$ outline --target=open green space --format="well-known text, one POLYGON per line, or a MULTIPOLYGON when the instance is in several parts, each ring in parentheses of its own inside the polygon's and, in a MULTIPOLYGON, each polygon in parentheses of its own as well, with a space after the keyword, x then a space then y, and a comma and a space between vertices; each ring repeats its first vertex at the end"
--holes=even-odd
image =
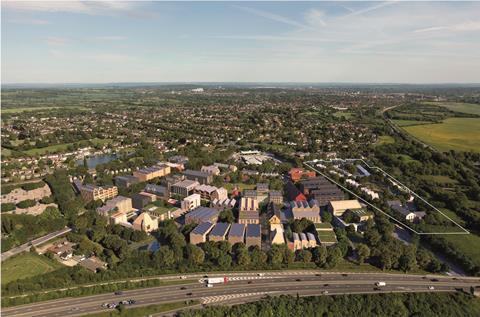
POLYGON ((382 135, 380 136, 379 136, 377 141, 376 144, 377 145, 393 144, 395 142, 394 138, 388 135, 382 135))
POLYGON ((334 113, 333 112, 333 116, 337 118, 345 117, 345 119, 349 119, 353 117, 354 113, 348 112, 338 111, 334 113))
POLYGON ((392 120, 396 125, 400 127, 411 126, 427 124, 431 124, 431 122, 427 121, 408 120, 407 120, 392 120))
POLYGON ((420 178, 423 179, 427 180, 432 181, 438 184, 453 185, 458 183, 457 181, 447 176, 441 175, 421 175, 420 178))
POLYGON ((441 123, 411 126, 405 126, 403 129, 417 138, 441 151, 447 151, 451 150, 480 152, 480 118, 448 118, 441 123))
POLYGON ((56 261, 48 259, 47 257, 38 255, 33 253, 25 253, 8 259, 2 262, 1 271, 2 279, 1 284, 6 284, 12 281, 42 274, 52 271, 59 268, 64 267, 56 261))
POLYGON ((337 241, 335 232, 333 231, 317 231, 318 238, 320 239, 320 242, 327 243, 331 242, 335 242, 337 241))
POLYGON ((469 234, 463 235, 448 235, 442 236, 445 240, 453 244, 454 248, 460 253, 465 255, 473 260, 477 264, 475 265, 480 265, 480 236, 473 233, 469 234))
MULTIPOLYGON (((59 144, 53 145, 46 147, 40 148, 36 148, 25 151, 24 152, 29 155, 42 155, 48 153, 53 153, 67 151, 68 146, 73 145, 73 143, 62 143, 64 144, 59 144)), ((111 139, 101 139, 96 138, 89 140, 95 145, 103 145, 111 141, 111 139)))
POLYGON ((104 312, 92 314, 84 315, 82 316, 86 317, 110 317, 114 316, 125 317, 148 316, 152 316, 151 315, 178 309, 191 306, 198 305, 200 302, 196 300, 188 300, 184 301, 171 303, 158 304, 141 307, 134 307, 125 309, 121 312, 118 310, 111 310, 104 312))
POLYGON ((61 107, 20 107, 18 108, 12 108, 2 109, 1 112, 5 114, 14 113, 29 112, 33 111, 46 110, 58 109, 61 107))
POLYGON ((255 189, 256 184, 252 184, 236 183, 234 184, 230 183, 226 183, 222 186, 229 191, 229 192, 233 190, 233 188, 238 187, 239 190, 242 191, 246 189, 255 189))
POLYGON ((480 106, 479 104, 475 104, 456 102, 428 102, 428 104, 433 105, 435 105, 446 108, 452 111, 470 114, 480 115, 480 106))

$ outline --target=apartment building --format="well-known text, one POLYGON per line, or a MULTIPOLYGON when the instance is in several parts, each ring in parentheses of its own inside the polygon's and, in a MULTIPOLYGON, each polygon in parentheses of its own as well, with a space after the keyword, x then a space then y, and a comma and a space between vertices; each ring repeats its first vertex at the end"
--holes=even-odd
POLYGON ((186 197, 194 193, 194 189, 198 186, 200 185, 199 182, 187 179, 186 179, 172 185, 171 188, 171 192, 182 197, 186 197))
POLYGON ((133 176, 134 176, 139 179, 140 182, 145 182, 158 177, 162 177, 167 175, 170 174, 171 170, 172 169, 168 166, 163 164, 140 169, 138 170, 133 172, 133 176))
POLYGON ((201 205, 201 196, 198 194, 193 194, 191 195, 186 197, 182 200, 181 205, 182 210, 187 211, 189 211, 198 207, 201 205))
POLYGON ((216 223, 216 224, 210 233, 208 237, 209 241, 225 241, 227 233, 230 227, 230 223, 218 222, 220 223, 216 223))
POLYGON ((207 236, 214 226, 214 224, 209 222, 204 222, 195 227, 190 233, 190 243, 197 245, 198 244, 203 243, 207 241, 207 236))
POLYGON ((247 224, 258 224, 260 223, 258 201, 254 199, 242 197, 240 202, 239 215, 238 223, 247 224))
POLYGON ((186 179, 199 182, 201 184, 209 184, 213 182, 213 175, 201 171, 193 170, 185 170, 183 174, 184 175, 186 179))
POLYGON ((132 224, 132 228, 135 230, 140 230, 148 233, 150 232, 158 229, 158 218, 152 216, 145 212, 143 212, 136 218, 132 224))
POLYGON ((86 202, 94 201, 99 200, 105 201, 113 198, 118 195, 118 188, 115 186, 101 187, 93 185, 88 184, 86 185, 82 185, 78 188, 80 192, 82 199, 86 202))
POLYGON ((290 202, 290 205, 294 219, 300 219, 305 218, 315 223, 321 223, 320 210, 320 206, 316 200, 312 200, 308 201, 304 200, 305 201, 294 201, 290 202))
POLYGON ((237 243, 244 243, 244 237, 246 228, 245 224, 235 223, 234 222, 231 226, 228 236, 228 240, 231 245, 233 245, 237 243))

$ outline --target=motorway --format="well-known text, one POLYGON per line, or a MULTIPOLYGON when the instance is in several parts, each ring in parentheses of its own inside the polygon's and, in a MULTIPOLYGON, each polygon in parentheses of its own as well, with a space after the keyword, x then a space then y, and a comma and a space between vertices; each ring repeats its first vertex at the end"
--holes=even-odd
MULTIPOLYGON (((15 316, 27 317, 31 316, 46 317, 77 316, 109 310, 101 307, 102 303, 116 303, 121 300, 130 299, 136 300, 135 306, 147 305, 188 300, 198 300, 205 305, 241 303, 260 298, 267 295, 273 296, 287 294, 304 296, 313 295, 325 295, 391 292, 450 292, 460 289, 469 291, 471 286, 480 287, 480 278, 474 278, 466 277, 458 278, 428 275, 428 276, 400 274, 366 273, 327 273, 316 271, 280 271, 276 272, 266 272, 263 276, 259 276, 255 273, 229 273, 229 282, 225 284, 216 284, 211 288, 207 288, 199 275, 189 275, 188 278, 196 277, 196 280, 185 281, 185 284, 168 285, 156 287, 124 291, 122 295, 117 295, 110 293, 91 296, 72 298, 66 298, 6 308, 2 309, 2 316, 6 317, 15 316), (377 288, 374 284, 378 281, 386 281, 386 286, 377 288)), ((208 274, 212 277, 220 274, 208 274)))
POLYGON ((28 242, 5 252, 1 254, 1 261, 3 261, 9 258, 10 257, 25 251, 27 251, 33 246, 37 246, 42 244, 52 239, 62 235, 71 231, 71 229, 69 228, 64 228, 64 229, 50 233, 46 235, 28 242))

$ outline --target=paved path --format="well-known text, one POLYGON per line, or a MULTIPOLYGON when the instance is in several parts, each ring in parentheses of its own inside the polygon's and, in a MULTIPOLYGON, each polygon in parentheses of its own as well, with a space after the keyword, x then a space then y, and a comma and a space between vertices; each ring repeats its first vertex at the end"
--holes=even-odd
POLYGON ((1 261, 3 261, 15 255, 28 250, 33 246, 37 246, 42 244, 50 240, 62 235, 71 231, 71 229, 69 228, 64 228, 64 229, 54 232, 48 234, 39 238, 30 241, 24 244, 7 251, 1 254, 1 261))

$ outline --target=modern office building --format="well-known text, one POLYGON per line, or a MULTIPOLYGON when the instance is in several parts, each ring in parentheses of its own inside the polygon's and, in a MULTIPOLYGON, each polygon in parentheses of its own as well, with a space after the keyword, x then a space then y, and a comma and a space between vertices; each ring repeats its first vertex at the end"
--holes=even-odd
POLYGON ((184 180, 176 183, 171 186, 171 192, 181 197, 186 197, 194 193, 195 186, 196 187, 200 185, 197 181, 186 179, 184 180))
POLYGON ((201 171, 193 170, 184 170, 183 175, 189 180, 196 181, 201 184, 210 184, 213 180, 213 175, 201 171))
POLYGON ((199 224, 205 222, 217 223, 218 217, 220 213, 218 210, 212 208, 204 207, 199 207, 195 209, 194 209, 186 214, 185 215, 185 222, 186 224, 195 223, 199 224))

